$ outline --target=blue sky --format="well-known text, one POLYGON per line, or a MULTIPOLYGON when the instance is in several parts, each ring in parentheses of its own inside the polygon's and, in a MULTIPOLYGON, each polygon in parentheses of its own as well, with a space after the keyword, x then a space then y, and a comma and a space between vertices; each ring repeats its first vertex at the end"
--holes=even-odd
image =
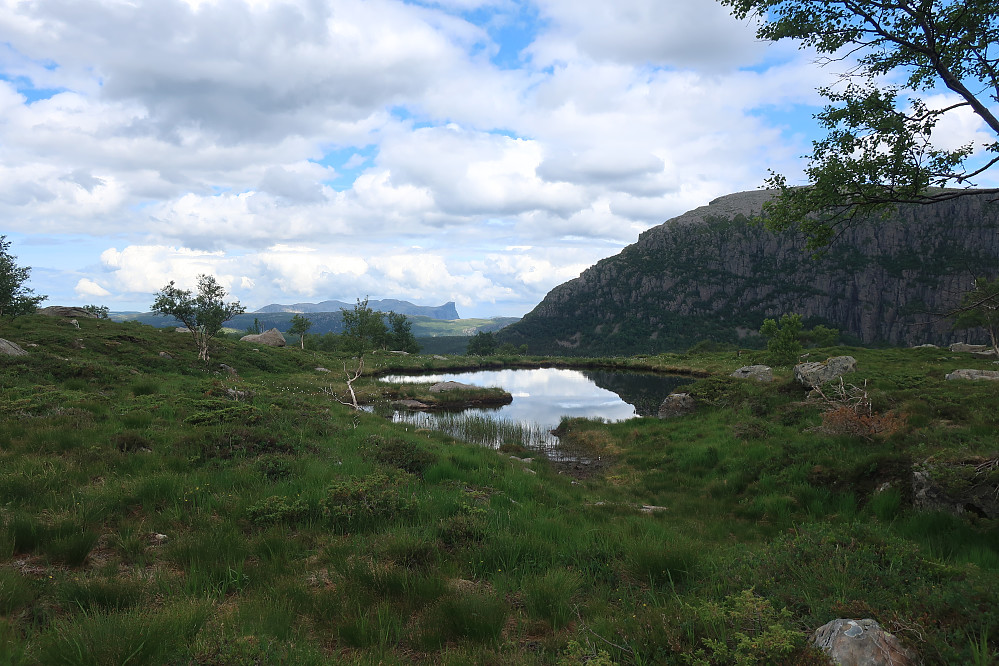
MULTIPOLYGON (((147 310, 154 292, 171 280, 192 287, 199 272, 213 273, 250 310, 275 302, 400 298, 431 306, 454 300, 462 316, 524 315, 552 288, 637 239, 642 231, 724 194, 757 188, 771 169, 799 180, 820 101, 814 89, 837 74, 815 65, 813 55, 790 44, 759 44, 753 23, 735 20, 714 0, 441 0, 430 2, 391 0, 38 0, 0 0, 0 224, 21 264, 33 266, 31 286, 55 304, 106 304, 113 310, 147 310)), ((944 129, 953 141, 976 136, 976 122, 958 120, 944 129)))

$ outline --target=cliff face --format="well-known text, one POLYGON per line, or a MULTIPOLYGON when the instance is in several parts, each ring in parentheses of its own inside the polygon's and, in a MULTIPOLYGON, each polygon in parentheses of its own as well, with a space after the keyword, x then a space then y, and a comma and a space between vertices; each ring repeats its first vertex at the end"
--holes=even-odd
POLYGON ((903 206, 885 220, 869 220, 844 233, 822 258, 814 259, 804 250, 804 241, 792 233, 775 235, 749 222, 769 196, 767 192, 755 191, 725 196, 643 233, 635 244, 591 267, 579 277, 553 289, 539 305, 520 322, 502 331, 501 339, 530 346, 532 353, 595 354, 651 352, 684 349, 703 339, 734 342, 756 333, 765 318, 793 312, 803 314, 807 325, 826 324, 863 343, 942 344, 967 337, 965 332, 952 332, 951 321, 932 315, 953 309, 976 276, 995 277, 999 269, 999 203, 989 203, 990 195, 973 195, 929 206, 903 206))

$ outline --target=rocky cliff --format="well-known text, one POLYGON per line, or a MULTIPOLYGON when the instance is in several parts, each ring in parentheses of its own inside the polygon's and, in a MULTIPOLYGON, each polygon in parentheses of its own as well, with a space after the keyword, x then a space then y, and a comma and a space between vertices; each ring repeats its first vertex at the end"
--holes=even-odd
POLYGON ((994 277, 999 271, 999 203, 989 202, 995 195, 973 195, 929 206, 903 206, 885 219, 870 220, 845 232, 820 259, 813 258, 804 249, 804 240, 792 233, 776 235, 750 222, 770 195, 762 190, 725 196, 643 233, 635 244, 587 269, 581 276, 555 288, 522 321, 501 331, 502 340, 528 345, 533 353, 584 354, 626 354, 684 349, 703 339, 734 343, 754 335, 765 318, 795 312, 805 316, 806 325, 824 324, 840 329, 849 339, 866 344, 942 344, 967 337, 966 332, 953 333, 950 321, 934 315, 954 308, 976 275, 994 277))

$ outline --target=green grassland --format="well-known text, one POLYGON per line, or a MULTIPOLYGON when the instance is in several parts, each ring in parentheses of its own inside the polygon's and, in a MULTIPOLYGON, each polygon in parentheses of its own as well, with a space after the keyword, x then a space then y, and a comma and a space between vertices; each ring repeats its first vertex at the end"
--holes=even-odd
MULTIPOLYGON (((913 509, 911 466, 929 460, 939 468, 975 469, 973 482, 999 485, 999 386, 991 382, 947 382, 943 374, 959 367, 991 368, 991 363, 940 349, 812 349, 813 357, 850 352, 860 363, 849 381, 866 391, 871 413, 852 417, 806 395, 783 367, 771 385, 726 377, 733 369, 762 359, 764 352, 663 355, 620 359, 487 358, 369 355, 355 389, 363 403, 398 398, 402 387, 376 383, 372 376, 390 371, 542 365, 643 369, 693 374, 697 413, 666 421, 644 418, 614 424, 572 419, 559 427, 565 445, 597 462, 585 470, 554 462, 508 441, 499 452, 346 407, 345 369, 355 369, 355 360, 290 347, 275 349, 220 339, 207 366, 187 335, 139 324, 81 319, 79 330, 61 319, 31 316, 1 323, 0 336, 26 348, 28 356, 0 357, 0 664, 609 664, 822 664, 824 659, 805 645, 808 632, 836 617, 873 617, 931 664, 994 664, 999 651, 999 532, 992 519, 913 509)), ((970 482, 955 470, 952 485, 970 482)))

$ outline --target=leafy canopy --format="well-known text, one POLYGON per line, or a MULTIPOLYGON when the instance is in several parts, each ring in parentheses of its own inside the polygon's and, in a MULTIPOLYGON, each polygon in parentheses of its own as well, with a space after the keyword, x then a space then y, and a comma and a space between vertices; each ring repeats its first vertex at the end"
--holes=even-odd
POLYGON ((995 0, 883 0, 875 3, 857 0, 719 0, 739 18, 760 17, 759 38, 770 40, 793 39, 828 56, 825 62, 841 62, 847 69, 839 86, 818 89, 830 103, 815 117, 828 134, 814 143, 806 172, 810 187, 791 187, 783 175, 771 173, 766 185, 779 191, 779 196, 765 206, 763 217, 769 228, 780 231, 797 228, 807 236, 809 249, 821 249, 861 218, 890 212, 898 203, 932 203, 973 193, 974 179, 999 161, 999 120, 989 106, 999 100, 999 3, 995 0), (932 133, 943 116, 967 109, 983 121, 990 143, 945 149, 934 146, 932 133), (929 106, 918 93, 938 94, 950 90, 945 105, 929 106), (951 184, 963 189, 939 190, 951 184))
POLYGON ((39 303, 48 297, 41 295, 35 295, 33 290, 24 286, 30 275, 30 267, 19 267, 15 262, 16 257, 9 253, 10 243, 4 235, 0 235, 0 317, 6 316, 13 317, 33 313, 39 303))
MULTIPOLYGON (((304 351, 304 336, 311 327, 313 322, 302 314, 295 314, 291 320, 291 325, 288 332, 292 335, 296 335, 300 337, 301 347, 304 351)), ((255 318, 255 323, 259 328, 259 323, 255 318)))
POLYGON ((173 280, 157 293, 150 311, 173 317, 185 325, 191 332, 199 349, 199 360, 209 361, 208 347, 209 341, 221 331, 223 323, 238 314, 245 312, 245 308, 237 301, 225 303, 226 291, 213 276, 202 274, 197 277, 198 292, 196 296, 189 290, 178 289, 173 280))
POLYGON ((780 366, 793 365, 803 351, 799 338, 802 328, 802 318, 800 314, 786 314, 781 316, 779 321, 769 318, 764 320, 760 333, 767 338, 768 360, 772 365, 780 366))
POLYGON ((980 327, 985 328, 989 335, 994 350, 999 354, 999 277, 991 281, 984 278, 977 278, 973 289, 966 293, 962 298, 961 307, 956 316, 954 326, 957 330, 980 327))

